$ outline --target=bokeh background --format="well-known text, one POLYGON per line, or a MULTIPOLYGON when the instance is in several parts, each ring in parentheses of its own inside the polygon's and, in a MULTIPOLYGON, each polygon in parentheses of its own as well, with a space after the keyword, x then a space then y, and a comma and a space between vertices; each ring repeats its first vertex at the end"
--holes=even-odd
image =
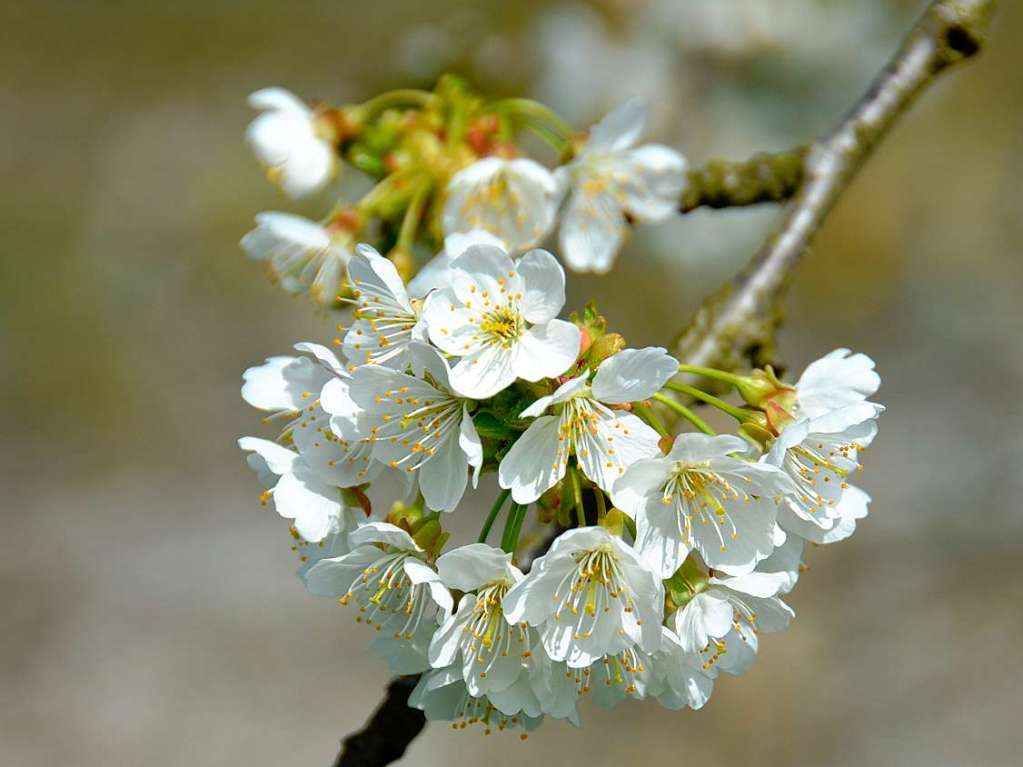
MULTIPOLYGON (((237 435, 263 432, 238 395, 241 370, 301 339, 329 339, 331 320, 275 290, 236 247, 257 211, 276 208, 322 215, 328 197, 294 206, 268 186, 242 140, 248 92, 272 84, 335 102, 357 102, 388 86, 429 83, 445 69, 464 73, 493 95, 525 94, 545 100, 582 128, 627 94, 651 98, 654 138, 681 147, 693 161, 783 148, 819 134, 857 97, 925 3, 914 0, 605 0, 601 2, 355 2, 6 0, 0 11, 0 396, 2 400, 0 586, 0 762, 6 765, 328 765, 341 735, 359 726, 388 678, 383 664, 364 650, 368 638, 345 611, 303 592, 285 523, 257 502, 258 488, 234 443, 237 435)), ((987 52, 934 86, 881 147, 830 219, 793 285, 781 351, 794 369, 840 344, 866 351, 878 360, 887 412, 864 478, 873 511, 852 540, 807 554, 811 568, 790 600, 799 615, 787 634, 768 636, 750 675, 723 679, 705 711, 670 713, 653 704, 625 704, 609 714, 586 706, 582 730, 550 722, 526 741, 434 726, 412 746, 406 765, 682 763, 705 765, 1011 765, 1021 754, 1023 595, 1023 416, 1021 412, 1023 96, 1023 6, 1003 1, 987 52)), ((702 213, 637 233, 609 278, 574 278, 569 303, 594 298, 634 345, 666 343, 705 293, 738 270, 778 212, 765 209, 702 213)))

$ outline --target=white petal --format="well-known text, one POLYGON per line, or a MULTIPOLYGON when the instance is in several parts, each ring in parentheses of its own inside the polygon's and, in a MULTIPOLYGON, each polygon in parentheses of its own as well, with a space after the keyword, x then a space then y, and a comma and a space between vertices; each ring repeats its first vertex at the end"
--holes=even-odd
POLYGON ((409 551, 422 552, 421 548, 405 530, 389 523, 374 521, 368 521, 350 534, 350 542, 353 547, 373 543, 380 543, 400 549, 409 551))
POLYGON ((846 349, 838 349, 823 358, 811 363, 803 373, 796 385, 797 397, 802 414, 812 418, 864 400, 876 392, 880 384, 880 376, 874 371, 875 363, 871 358, 863 354, 852 354, 846 349))
POLYGON ((279 356, 268 358, 263 365, 249 368, 243 374, 242 398, 252 406, 265 411, 300 410, 309 404, 310 400, 318 396, 323 386, 333 376, 308 358, 279 356))
POLYGON ((712 638, 720 638, 726 636, 732 628, 733 609, 724 595, 704 592, 697 595, 674 615, 674 628, 684 651, 694 653, 703 650, 712 638))
POLYGON ((697 463, 735 453, 745 454, 749 449, 749 445, 742 439, 733 435, 724 435, 710 436, 697 433, 687 432, 677 437, 667 457, 671 460, 689 463, 697 463))
POLYGON ((592 429, 583 429, 582 436, 574 446, 580 468, 587 477, 605 491, 610 492, 627 467, 638 461, 659 455, 659 435, 639 418, 631 414, 595 407, 596 418, 592 424, 592 429))
POLYGON ((586 387, 590 372, 586 370, 583 375, 570 379, 561 385, 551 394, 538 399, 520 413, 520 418, 527 418, 539 416, 553 404, 564 402, 572 398, 586 387))
POLYGON ((254 437, 243 437, 238 440, 239 447, 243 450, 253 452, 261 458, 266 468, 276 476, 292 473, 294 461, 298 458, 298 454, 274 442, 254 437))
POLYGON ((647 399, 660 390, 667 381, 678 372, 679 362, 660 347, 647 347, 642 349, 626 349, 612 356, 601 363, 593 380, 593 396, 601 402, 619 404, 639 401, 647 399))
POLYGON ((606 115, 602 120, 591 129, 589 138, 582 151, 587 152, 619 152, 635 145, 645 130, 647 115, 647 105, 643 99, 632 96, 606 115))
POLYGON ((612 191, 597 186, 589 187, 584 183, 572 193, 563 213, 559 236, 560 254, 570 269, 581 272, 605 273, 609 271, 626 234, 626 222, 622 208, 612 191))
POLYGON ((647 498, 635 515, 637 529, 635 546, 645 564, 652 570, 659 573, 662 578, 669 578, 683 563, 692 550, 688 542, 680 534, 673 510, 661 504, 660 493, 653 497, 647 498))
POLYGON ((556 319, 542 325, 536 325, 524 332, 513 349, 514 355, 512 363, 513 375, 528 381, 538 381, 544 378, 552 378, 563 374, 575 361, 579 354, 581 335, 579 328, 570 322, 556 319))
POLYGON ((273 490, 273 499, 275 508, 282 517, 293 519, 295 527, 303 538, 310 542, 321 541, 330 531, 342 510, 339 490, 322 482, 299 460, 293 464, 294 473, 284 474, 273 490))
POLYGON ((636 461, 628 466, 625 473, 613 485, 611 496, 612 501, 616 507, 635 519, 647 496, 660 498, 662 486, 668 481, 671 471, 671 462, 661 457, 636 461))
POLYGON ((515 349, 508 349, 498 346, 485 346, 467 356, 460 358, 452 368, 450 378, 453 389, 459 395, 473 399, 487 399, 512 384, 516 378, 516 372, 513 368, 515 349))
POLYGON ((520 504, 531 503, 565 476, 567 457, 559 453, 559 428, 560 418, 556 416, 540 416, 529 427, 516 441, 501 461, 498 472, 500 487, 511 490, 514 501, 520 504))
POLYGON ((524 295, 521 305, 523 316, 529 323, 544 323, 557 317, 565 302, 565 275, 562 268, 551 254, 543 250, 532 250, 518 260, 516 268, 523 281, 524 295))
POLYGON ((472 591, 486 584, 505 579, 517 582, 521 577, 521 573, 511 565, 511 554, 483 543, 472 543, 452 550, 442 555, 437 561, 437 568, 441 578, 448 587, 462 591, 472 591))
POLYGON ((425 300, 422 316, 426 326, 430 341, 440 350, 452 355, 464 356, 481 348, 477 327, 472 321, 472 312, 464 308, 451 289, 433 291, 425 300))
POLYGON ((337 597, 346 594, 365 568, 377 562, 382 556, 380 549, 372 546, 359 547, 344 555, 320 560, 306 573, 305 581, 307 589, 313 594, 318 596, 337 597))
POLYGON ((337 357, 335 353, 326 346, 312 342, 298 342, 293 347, 298 351, 310 354, 317 360, 328 370, 337 376, 348 378, 349 375, 343 364, 337 357))
POLYGON ((265 111, 274 110, 293 112, 300 115, 309 116, 311 112, 304 102, 288 90, 277 87, 269 87, 253 92, 248 98, 248 103, 252 108, 265 111))
POLYGON ((625 181, 617 187, 621 202, 624 208, 639 221, 648 222, 660 221, 676 213, 680 196, 685 185, 686 162, 684 157, 669 147, 651 144, 629 151, 621 159, 618 171, 625 181))
POLYGON ((342 439, 349 440, 359 440, 362 436, 359 427, 359 417, 362 411, 351 397, 350 389, 351 383, 350 379, 333 378, 324 385, 320 395, 320 404, 324 411, 330 415, 330 425, 335 434, 342 439))
POLYGON ((393 263, 370 246, 363 243, 356 248, 356 252, 348 266, 349 277, 357 289, 385 296, 412 314, 412 308, 404 284, 393 263))
POLYGON ((469 628, 468 624, 472 617, 472 609, 476 601, 474 594, 466 594, 460 599, 457 611, 442 624, 437 630, 430 643, 428 656, 431 664, 441 668, 449 666, 455 663, 461 648, 461 641, 464 634, 469 628))
POLYGON ((467 404, 463 403, 463 410, 459 436, 459 445, 466 457, 468 465, 473 468, 472 478, 474 490, 478 485, 479 476, 483 463, 483 449, 481 440, 469 413, 467 404))
POLYGON ((468 465, 466 455, 459 445, 459 434, 451 431, 435 449, 435 453, 419 468, 419 484, 428 508, 432 510, 448 512, 454 511, 464 494, 468 476, 468 465))

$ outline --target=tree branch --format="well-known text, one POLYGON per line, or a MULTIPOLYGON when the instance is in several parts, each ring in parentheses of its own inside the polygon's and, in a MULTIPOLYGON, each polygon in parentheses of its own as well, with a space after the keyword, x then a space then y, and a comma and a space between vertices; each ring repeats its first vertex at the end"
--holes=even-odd
POLYGON ((812 144, 802 162, 802 185, 786 213, 746 269, 707 300, 675 342, 676 356, 689 364, 726 369, 738 369, 747 357, 759 366, 774 357, 774 333, 782 315, 779 302, 791 274, 826 217, 881 137, 933 78, 948 67, 976 54, 985 42, 995 0, 938 0, 932 2, 895 54, 864 95, 831 133, 812 144))
MULTIPOLYGON (((779 317, 778 301, 790 275, 817 230, 879 139, 926 85, 945 68, 977 53, 984 43, 995 0, 935 0, 906 38, 898 52, 839 126, 804 152, 800 149, 776 155, 759 155, 742 164, 714 163, 689 173, 690 187, 679 202, 683 213, 701 205, 718 207, 784 200, 799 189, 786 215, 745 270, 706 302, 676 342, 677 355, 688 364, 737 368, 744 357, 769 358, 779 317)), ((426 724, 422 712, 409 708, 406 701, 418 678, 407 677, 391 680, 385 698, 362 730, 345 738, 334 767, 381 767, 399 759, 426 724)))
POLYGON ((679 202, 679 211, 684 214, 700 207, 720 208, 751 205, 766 202, 781 202, 790 199, 798 190, 803 177, 803 169, 806 147, 799 147, 788 151, 777 153, 760 153, 745 161, 735 162, 711 160, 702 167, 689 170, 686 175, 686 185, 679 202))
POLYGON ((376 767, 389 764, 401 758, 409 744, 418 736, 425 726, 426 722, 424 712, 408 706, 408 699, 418 680, 417 676, 394 678, 388 685, 384 698, 363 729, 348 736, 343 740, 341 750, 334 762, 333 767, 376 767))

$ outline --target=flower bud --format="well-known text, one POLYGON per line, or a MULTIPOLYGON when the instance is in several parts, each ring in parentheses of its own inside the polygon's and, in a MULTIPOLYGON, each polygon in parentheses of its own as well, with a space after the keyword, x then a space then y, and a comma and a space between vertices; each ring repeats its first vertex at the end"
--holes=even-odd
POLYGON ((617 333, 609 333, 602 336, 593 342, 587 355, 587 362, 590 366, 595 368, 602 362, 610 357, 626 348, 626 342, 623 336, 617 333))
POLYGON ((789 400, 795 396, 795 389, 779 381, 771 367, 767 365, 764 370, 754 370, 751 375, 743 378, 736 384, 736 388, 744 400, 750 405, 757 408, 764 409, 764 403, 768 400, 784 399, 787 406, 789 400))
POLYGON ((600 525, 616 536, 622 537, 626 523, 626 515, 620 510, 616 508, 611 508, 598 523, 600 525))
POLYGON ((449 537, 449 534, 444 532, 439 522, 434 518, 422 524, 412 537, 415 542, 427 552, 431 559, 435 559, 439 554, 445 543, 449 537))
POLYGON ((392 505, 391 509, 384 521, 401 528, 414 535, 424 516, 423 507, 418 504, 410 506, 405 504, 400 501, 396 501, 392 505))
POLYGON ((770 423, 765 413, 759 412, 754 412, 738 427, 741 434, 753 440, 760 445, 762 449, 766 449, 767 445, 772 441, 775 435, 771 428, 770 423))
POLYGON ((695 596, 707 587, 710 575, 699 566, 693 556, 689 556, 679 569, 669 578, 664 581, 666 595, 670 600, 674 608, 679 608, 685 605, 695 596))

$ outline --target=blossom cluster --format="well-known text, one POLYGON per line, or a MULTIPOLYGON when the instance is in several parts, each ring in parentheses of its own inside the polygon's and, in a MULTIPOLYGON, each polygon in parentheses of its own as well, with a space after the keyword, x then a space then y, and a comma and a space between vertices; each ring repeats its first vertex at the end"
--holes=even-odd
MULTIPOLYGON (((523 160, 484 160, 460 172, 452 182, 444 217, 463 214, 470 230, 448 236, 443 260, 406 282, 395 262, 362 243, 343 259, 353 317, 332 346, 297 343, 299 355, 273 357, 244 373, 243 398, 281 427, 275 440, 247 437, 239 441, 277 513, 291 520, 302 560, 301 575, 310 592, 336 599, 376 631, 372 646, 396 674, 420 675, 410 701, 431 719, 529 731, 546 716, 578 723, 580 699, 610 707, 625 699, 653 699, 672 709, 703 707, 719 674, 742 674, 758 653, 760 633, 784 629, 794 614, 782 598, 797 584, 804 544, 831 544, 852 534, 870 499, 851 482, 884 408, 869 401, 881 382, 869 357, 840 349, 811 364, 794 383, 785 383, 769 368, 746 375, 682 365, 661 347, 629 348, 592 308, 563 320, 566 273, 549 251, 530 248, 550 227, 546 208, 535 208, 531 184, 548 182, 523 160), (444 528, 449 514, 473 514, 465 496, 484 473, 495 473, 499 487, 476 542, 453 544, 444 528), (717 408, 737 420, 736 434, 716 434, 691 408, 693 401, 717 408), (368 497, 390 475, 404 496, 384 511, 368 497), (711 380, 732 390, 744 403, 737 406, 689 383, 711 380), (488 544, 494 524, 504 517, 500 547, 488 544), (494 189, 517 198, 516 204, 494 205, 494 189), (549 544, 529 563, 530 550, 538 539, 549 544)), ((644 194, 664 188, 644 176, 643 151, 637 149, 609 201, 626 191, 634 211, 643 209, 644 194)), ((592 132, 590 144, 609 154, 628 150, 636 136, 624 111, 592 132)), ((572 194, 598 200, 603 181, 590 177, 572 194)), ((599 227, 622 214, 618 208, 593 215, 599 227)))
POLYGON ((312 108, 284 89, 270 88, 252 94, 250 104, 262 112, 249 127, 248 140, 270 177, 290 197, 299 198, 324 190, 344 165, 379 181, 357 203, 341 199, 322 222, 283 212, 258 213, 255 228, 242 238, 243 251, 266 267, 273 280, 290 293, 306 295, 328 308, 352 290, 343 277, 360 241, 376 243, 407 280, 419 272, 426 283, 448 267, 459 238, 479 229, 487 232, 513 257, 536 247, 557 227, 560 253, 569 269, 602 273, 610 269, 632 223, 662 221, 676 212, 686 181, 686 160, 675 150, 659 144, 639 144, 646 125, 646 107, 636 98, 625 102, 586 133, 576 133, 547 107, 522 98, 486 103, 454 78, 443 78, 435 92, 394 91, 357 106, 312 108), (552 147, 561 163, 553 170, 526 155, 517 137, 528 132, 552 147))

